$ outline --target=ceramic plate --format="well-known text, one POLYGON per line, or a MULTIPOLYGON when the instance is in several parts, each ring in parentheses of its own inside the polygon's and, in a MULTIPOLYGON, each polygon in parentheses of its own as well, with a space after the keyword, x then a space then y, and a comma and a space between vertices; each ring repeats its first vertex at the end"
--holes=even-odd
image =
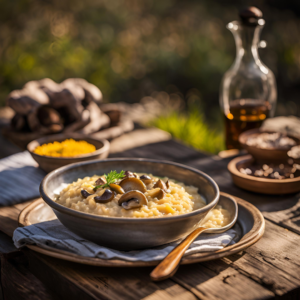
MULTIPOLYGON (((239 213, 237 222, 234 229, 240 233, 240 239, 235 244, 214 252, 198 253, 182 258, 181 264, 188 264, 212 260, 231 255, 240 251, 250 246, 259 240, 263 235, 265 227, 265 221, 260 211, 251 204, 239 198, 234 197, 238 205, 239 213)), ((131 262, 117 259, 107 260, 95 258, 84 257, 64 251, 58 250, 51 248, 42 248, 37 246, 29 245, 27 247, 42 254, 69 261, 90 265, 99 266, 122 267, 136 267, 153 266, 157 265, 159 261, 146 262, 142 261, 131 262)), ((51 209, 42 199, 38 199, 26 207, 19 215, 19 226, 26 226, 40 222, 54 220, 56 217, 51 209)), ((230 195, 223 193, 220 194, 225 197, 230 195)))

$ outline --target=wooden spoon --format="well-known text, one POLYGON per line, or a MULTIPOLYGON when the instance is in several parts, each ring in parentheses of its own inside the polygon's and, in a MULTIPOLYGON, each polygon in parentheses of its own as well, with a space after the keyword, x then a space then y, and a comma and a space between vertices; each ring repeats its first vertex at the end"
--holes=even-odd
POLYGON ((220 228, 211 228, 199 227, 193 231, 175 248, 165 257, 151 273, 150 276, 153 281, 161 281, 173 276, 176 272, 178 268, 180 262, 185 252, 196 238, 203 232, 205 231, 208 233, 221 233, 226 231, 232 227, 235 223, 237 219, 238 213, 238 207, 236 201, 231 197, 227 197, 221 196, 218 204, 222 206, 222 208, 229 210, 231 218, 231 222, 227 225, 220 228))

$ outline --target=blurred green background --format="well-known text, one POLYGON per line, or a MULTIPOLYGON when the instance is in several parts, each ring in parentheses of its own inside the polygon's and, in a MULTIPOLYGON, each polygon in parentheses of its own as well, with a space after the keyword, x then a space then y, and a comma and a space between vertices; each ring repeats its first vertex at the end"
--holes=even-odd
MULTIPOLYGON (((232 35, 225 27, 227 23, 238 18, 238 9, 248 5, 255 5, 263 11, 266 24, 261 38, 267 41, 267 48, 260 50, 261 60, 276 74, 278 89, 278 98, 277 115, 300 115, 300 1, 243 1, 143 0, 63 0, 35 1, 31 0, 11 1, 0 0, 0 106, 5 105, 5 98, 10 91, 22 87, 27 81, 47 77, 59 82, 69 77, 81 77, 100 87, 107 102, 127 101, 132 103, 140 101, 144 97, 153 95, 158 91, 166 91, 171 97, 179 97, 190 107, 198 111, 198 120, 221 134, 222 126, 218 104, 218 92, 222 76, 232 63, 235 57, 235 45, 232 35)), ((165 128, 162 122, 157 120, 156 125, 165 128)), ((218 149, 205 149, 214 153, 218 149)), ((170 115, 169 119, 175 118, 170 115)), ((220 145, 218 150, 224 146, 220 145)))

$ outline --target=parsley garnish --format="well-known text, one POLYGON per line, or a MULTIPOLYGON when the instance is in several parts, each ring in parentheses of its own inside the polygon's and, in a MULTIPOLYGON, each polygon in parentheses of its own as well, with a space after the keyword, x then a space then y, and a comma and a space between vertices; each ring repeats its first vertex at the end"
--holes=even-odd
POLYGON ((95 187, 94 186, 94 190, 99 189, 97 188, 102 188, 109 187, 109 185, 122 178, 125 177, 125 173, 123 170, 119 173, 115 172, 117 171, 112 171, 106 175, 105 173, 104 175, 106 179, 106 183, 103 185, 99 185, 95 187))

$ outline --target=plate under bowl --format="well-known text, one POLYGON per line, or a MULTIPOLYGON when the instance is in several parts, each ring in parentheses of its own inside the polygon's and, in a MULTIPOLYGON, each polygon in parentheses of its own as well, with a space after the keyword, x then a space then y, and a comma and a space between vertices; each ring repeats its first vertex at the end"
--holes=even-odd
MULTIPOLYGON (((231 255, 245 249, 259 240, 263 236, 265 225, 264 218, 259 210, 247 201, 234 197, 238 205, 238 218, 236 223, 233 228, 235 229, 238 235, 238 239, 235 240, 236 243, 217 251, 196 253, 184 257, 179 264, 189 264, 218 259, 225 256, 231 255)), ((85 257, 65 251, 49 247, 43 248, 33 245, 27 245, 27 247, 42 254, 65 260, 83 264, 105 267, 139 267, 154 266, 158 264, 161 260, 147 261, 127 261, 120 259, 109 259, 109 260, 92 257, 85 257)), ((42 199, 38 199, 27 206, 19 215, 19 226, 27 226, 38 223, 52 220, 56 218, 52 210, 42 199)), ((220 192, 221 197, 233 197, 233 196, 220 192)))
POLYGON ((44 200, 53 210, 59 220, 64 225, 72 231, 86 239, 107 247, 120 250, 133 250, 154 247, 174 241, 185 236, 195 228, 196 228, 209 211, 218 203, 219 197, 219 189, 216 183, 206 174, 196 169, 172 162, 146 159, 135 159, 119 158, 77 163, 63 167, 51 172, 45 177, 40 186, 40 190, 41 196, 44 200), (200 193, 205 199, 208 204, 204 207, 186 214, 176 216, 152 218, 126 218, 101 216, 80 212, 66 207, 59 204, 54 201, 54 190, 58 188, 62 183, 70 183, 86 176, 101 175, 109 172, 115 169, 118 173, 122 170, 130 170, 140 173, 150 173, 157 176, 166 177, 198 187, 200 193))

